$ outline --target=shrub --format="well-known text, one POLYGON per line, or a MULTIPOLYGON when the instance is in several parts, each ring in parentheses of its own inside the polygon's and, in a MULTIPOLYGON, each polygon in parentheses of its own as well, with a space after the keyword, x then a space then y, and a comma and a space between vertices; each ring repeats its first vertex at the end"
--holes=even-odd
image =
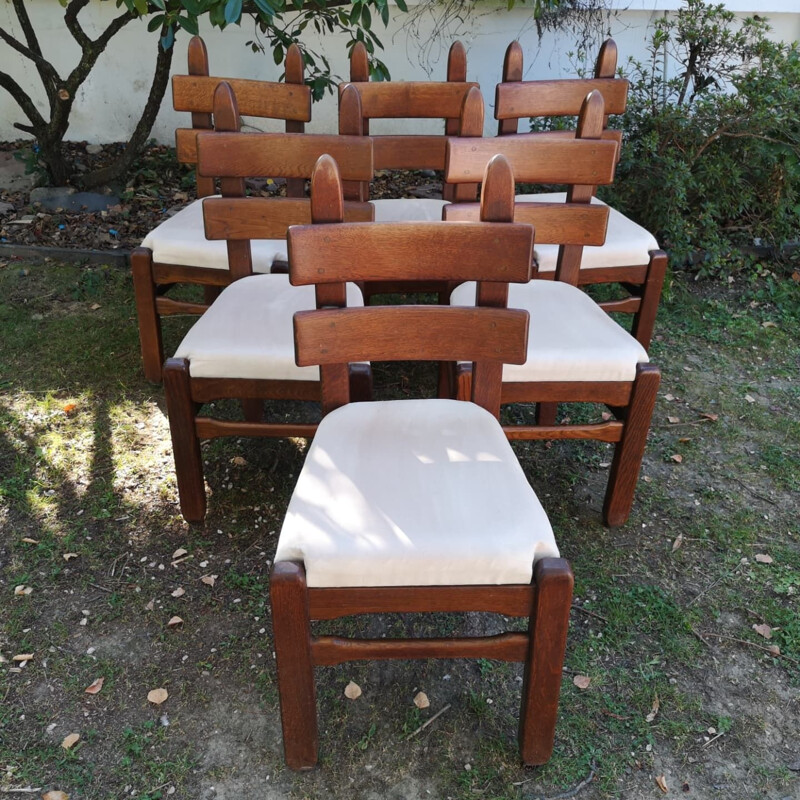
POLYGON ((769 244, 778 247, 800 236, 800 62, 797 46, 768 40, 769 25, 757 16, 740 21, 721 5, 708 5, 700 0, 688 0, 677 14, 657 19, 645 62, 630 60, 626 71, 631 84, 628 108, 622 119, 624 142, 615 184, 601 195, 653 232, 672 255, 673 263, 682 263, 700 251, 705 255, 698 267, 703 275, 726 270, 742 245, 769 244), (674 78, 666 72, 671 60, 683 68, 674 78))

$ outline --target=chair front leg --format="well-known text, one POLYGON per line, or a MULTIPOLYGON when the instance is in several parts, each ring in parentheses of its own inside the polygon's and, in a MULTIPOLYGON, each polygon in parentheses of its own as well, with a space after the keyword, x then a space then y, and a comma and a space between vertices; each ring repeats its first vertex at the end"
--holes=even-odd
POLYGON ((536 406, 535 416, 536 424, 540 426, 553 426, 556 422, 558 404, 553 402, 539 402, 536 406))
POLYGON ((535 596, 529 624, 529 649, 524 673, 519 734, 519 743, 522 760, 526 765, 544 764, 552 754, 574 579, 568 561, 558 558, 545 558, 538 562, 534 570, 535 596))
POLYGON ((196 433, 195 422, 198 404, 192 401, 188 360, 171 358, 167 360, 163 370, 164 384, 173 449, 181 512, 187 522, 202 522, 206 512, 206 500, 200 443, 196 433))
POLYGON ((307 587, 304 566, 296 561, 275 562, 270 579, 270 594, 272 610, 274 644, 276 656, 285 759, 288 766, 295 770, 311 769, 316 765, 318 758, 318 730, 307 587))
POLYGON ((650 252, 650 260, 644 285, 642 287, 640 306, 634 317, 631 333, 648 352, 652 338, 656 317, 664 283, 668 261, 666 253, 660 250, 650 252))
POLYGON ((148 248, 135 248, 130 257, 136 304, 141 351, 144 371, 147 380, 154 383, 160 383, 162 379, 162 367, 164 359, 160 318, 156 309, 156 288, 152 273, 152 253, 148 248))
POLYGON ((624 524, 627 520, 632 507, 634 494, 642 461, 653 411, 660 382, 660 369, 654 365, 646 363, 637 365, 637 372, 627 410, 621 439, 616 446, 611 466, 604 503, 603 516, 605 523, 612 528, 624 524))

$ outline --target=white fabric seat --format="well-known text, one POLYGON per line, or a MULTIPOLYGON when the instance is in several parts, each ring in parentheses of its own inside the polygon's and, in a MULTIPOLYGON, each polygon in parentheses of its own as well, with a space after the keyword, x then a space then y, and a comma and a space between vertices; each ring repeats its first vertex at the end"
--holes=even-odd
MULTIPOLYGON (((315 286, 292 286, 287 275, 249 275, 226 287, 212 305, 197 321, 186 335, 175 353, 175 357, 189 359, 191 377, 240 378, 283 380, 319 380, 318 366, 300 368, 296 365, 293 332, 293 316, 296 311, 314 309, 316 305, 315 286)), ((363 306, 363 298, 357 285, 347 284, 347 305, 363 306)))
MULTIPOLYGON (((223 270, 229 270, 226 240, 206 240, 205 235, 202 207, 203 199, 198 199, 159 225, 144 238, 142 245, 153 252, 153 261, 157 263, 223 270)), ((271 240, 251 240, 253 272, 258 273, 269 273, 274 261, 287 261, 287 247, 285 239, 271 240)))
MULTIPOLYGON (((640 343, 621 327, 582 290, 564 282, 547 280, 533 280, 526 284, 509 284, 508 307, 528 310, 530 317, 527 359, 524 365, 503 365, 503 382, 568 381, 572 382, 617 381, 632 381, 635 377, 637 364, 649 362, 647 353, 640 343)), ((465 283, 454 290, 450 298, 451 305, 469 306, 475 304, 476 283, 465 283)))
MULTIPOLYGON (((596 269, 603 268, 647 265, 650 260, 649 252, 659 248, 657 240, 645 229, 610 206, 609 218, 605 245, 599 246, 588 246, 583 249, 581 264, 581 269, 596 269)), ((557 245, 545 244, 536 244, 534 249, 540 272, 555 272, 559 249, 557 245)), ((566 202, 566 192, 516 195, 515 202, 566 202)), ((607 205, 598 199, 593 197, 591 203, 607 205)))
POLYGON ((375 210, 374 217, 374 222, 413 221, 442 221, 442 208, 450 202, 439 199, 417 198, 402 198, 400 199, 379 199, 370 201, 375 210))
POLYGON ((329 587, 530 583, 535 559, 559 556, 550 523, 495 417, 471 402, 428 399, 351 403, 324 416, 308 453, 289 505, 276 552, 275 561, 302 560, 310 587, 329 587))

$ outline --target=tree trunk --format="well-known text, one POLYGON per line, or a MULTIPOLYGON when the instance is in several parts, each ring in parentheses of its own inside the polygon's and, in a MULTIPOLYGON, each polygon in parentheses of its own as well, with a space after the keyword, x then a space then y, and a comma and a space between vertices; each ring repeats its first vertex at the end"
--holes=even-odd
POLYGON ((147 142, 168 86, 172 58, 174 51, 174 45, 165 51, 158 40, 157 45, 158 51, 154 75, 149 95, 138 123, 123 152, 114 162, 80 177, 77 182, 83 189, 106 184, 122 177, 130 168, 147 142))
POLYGON ((63 152, 60 138, 53 140, 46 136, 34 132, 39 149, 38 155, 40 160, 46 168, 51 185, 56 186, 63 186, 68 183, 72 173, 63 152))

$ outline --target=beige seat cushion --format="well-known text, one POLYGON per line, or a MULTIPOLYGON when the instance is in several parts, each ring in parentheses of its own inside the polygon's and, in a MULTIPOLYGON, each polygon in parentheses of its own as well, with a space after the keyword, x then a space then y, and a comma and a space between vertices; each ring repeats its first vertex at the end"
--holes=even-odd
MULTIPOLYGON (((293 316, 296 311, 316 308, 314 286, 290 286, 288 275, 251 275, 234 282, 226 288, 188 332, 175 353, 175 357, 189 359, 191 377, 244 378, 284 380, 319 380, 319 367, 298 367, 295 363, 293 331, 293 316)), ((347 284, 347 303, 351 306, 363 306, 363 298, 357 285, 347 284)))
POLYGON ((327 415, 319 426, 291 498, 277 548, 276 560, 301 560, 306 566, 308 586, 327 587, 530 583, 535 559, 559 554, 547 516, 527 480, 497 420, 485 410, 469 402, 435 399, 351 403, 327 415))
MULTIPOLYGON (((534 280, 526 284, 509 284, 508 307, 528 310, 530 321, 527 361, 524 365, 503 365, 503 382, 566 381, 632 381, 635 377, 637 364, 648 362, 648 355, 639 342, 620 326, 587 295, 581 289, 559 281, 534 280)), ((475 305, 475 283, 466 283, 454 290, 451 296, 451 305, 475 305)))
POLYGON ((442 209, 449 202, 440 199, 412 198, 402 199, 381 199, 370 201, 375 210, 374 222, 413 221, 442 221, 442 209))
MULTIPOLYGON (((650 260, 649 251, 658 249, 659 245, 654 237, 645 229, 611 207, 605 244, 601 246, 588 246, 584 248, 581 263, 581 269, 592 269, 612 267, 639 266, 648 264, 650 260)), ((540 272, 555 272, 558 254, 558 245, 536 244, 535 250, 540 272)), ((567 193, 542 193, 538 194, 516 195, 515 202, 565 202, 567 193)), ((605 204, 597 198, 593 198, 591 202, 595 204, 605 204)))
MULTIPOLYGON (((202 199, 198 199, 162 223, 147 235, 141 245, 153 251, 153 261, 158 263, 224 270, 229 269, 226 240, 206 240, 202 209, 202 199)), ((287 261, 287 248, 285 239, 272 240, 252 240, 251 245, 253 271, 257 273, 269 273, 275 260, 287 261)))

